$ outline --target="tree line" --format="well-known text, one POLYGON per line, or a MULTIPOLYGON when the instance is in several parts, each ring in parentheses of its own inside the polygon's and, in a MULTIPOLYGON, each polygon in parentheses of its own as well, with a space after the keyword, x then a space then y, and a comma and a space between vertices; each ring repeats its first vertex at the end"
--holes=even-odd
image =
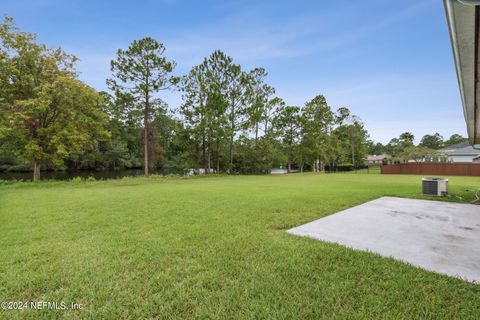
POLYGON ((453 134, 446 140, 438 133, 424 135, 416 146, 414 142, 415 136, 410 132, 404 132, 397 138, 392 138, 387 144, 375 143, 371 140, 367 141, 368 154, 377 155, 386 154, 390 156, 392 160, 397 162, 413 160, 416 161, 425 161, 426 159, 430 161, 446 161, 446 158, 437 150, 468 141, 468 138, 464 137, 459 134, 453 134))
POLYGON ((59 48, 53 49, 38 43, 35 35, 18 29, 11 18, 6 18, 0 26, 0 170, 33 170, 33 180, 40 179, 40 169, 97 170, 114 170, 128 168, 143 168, 145 176, 152 170, 159 170, 164 173, 183 173, 185 169, 207 173, 268 173, 273 168, 284 167, 289 173, 293 170, 318 172, 328 168, 357 166, 362 164, 368 150, 367 143, 368 134, 362 121, 345 107, 333 111, 323 95, 318 95, 302 106, 290 105, 275 94, 275 89, 267 83, 267 70, 260 68, 245 70, 224 52, 217 50, 183 76, 174 75, 176 63, 165 56, 165 45, 150 37, 134 41, 125 49, 119 49, 111 64, 111 75, 106 81, 109 92, 98 92, 79 80, 75 65, 77 58, 59 48), (164 90, 178 90, 182 96, 182 104, 174 109, 161 99, 164 90))

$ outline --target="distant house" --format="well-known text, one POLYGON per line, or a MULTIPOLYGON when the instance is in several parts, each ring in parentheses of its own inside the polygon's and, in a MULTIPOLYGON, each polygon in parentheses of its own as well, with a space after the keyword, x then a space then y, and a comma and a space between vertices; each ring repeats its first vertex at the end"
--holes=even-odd
POLYGON ((474 161, 474 159, 478 159, 480 156, 480 150, 473 147, 467 142, 463 142, 446 147, 439 150, 438 151, 448 157, 448 162, 461 163, 467 163, 478 162, 478 160, 474 161))
POLYGON ((472 162, 475 163, 480 163, 480 156, 476 156, 478 157, 473 158, 472 162))
POLYGON ((287 169, 279 168, 274 168, 272 169, 271 170, 271 174, 286 174, 288 173, 287 169))
MULTIPOLYGON (((287 174, 288 172, 288 170, 281 167, 279 168, 273 168, 270 170, 270 174, 276 175, 281 174, 287 174)), ((291 172, 289 173, 297 173, 301 171, 297 169, 293 169, 289 171, 291 172)))
MULTIPOLYGON (((206 174, 206 170, 203 168, 196 169, 190 168, 186 169, 184 169, 184 175, 187 176, 200 175, 204 175, 206 174)), ((214 174, 217 171, 214 169, 210 169, 210 173, 214 174)))
POLYGON ((391 158, 389 155, 385 154, 380 154, 382 155, 368 155, 366 160, 365 163, 367 165, 380 165, 382 164, 391 158))

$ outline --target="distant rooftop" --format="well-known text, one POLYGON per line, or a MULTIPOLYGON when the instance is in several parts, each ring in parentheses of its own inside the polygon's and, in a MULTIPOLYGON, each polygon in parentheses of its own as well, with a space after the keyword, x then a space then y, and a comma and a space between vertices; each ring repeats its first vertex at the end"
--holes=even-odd
POLYGON ((464 142, 456 144, 440 149, 439 151, 446 154, 451 156, 454 155, 480 155, 480 150, 473 147, 468 143, 470 142, 464 142))
POLYGON ((386 154, 381 154, 379 155, 368 155, 367 157, 367 161, 381 161, 385 159, 390 158, 390 156, 386 154))
POLYGON ((451 149, 458 149, 468 147, 470 146, 470 143, 468 142, 463 142, 455 144, 442 148, 441 150, 446 149, 450 150, 451 149))

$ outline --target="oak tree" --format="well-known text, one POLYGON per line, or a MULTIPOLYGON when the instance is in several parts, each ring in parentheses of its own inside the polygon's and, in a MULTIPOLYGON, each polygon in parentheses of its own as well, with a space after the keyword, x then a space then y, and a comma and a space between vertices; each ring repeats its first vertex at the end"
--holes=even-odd
POLYGON ((68 155, 95 147, 95 142, 108 136, 103 127, 106 117, 101 108, 102 98, 97 92, 77 79, 74 69, 75 57, 65 53, 60 49, 52 50, 41 44, 37 44, 35 35, 19 31, 11 19, 7 18, 0 26, 0 57, 4 80, 0 86, 1 107, 0 136, 9 141, 18 157, 34 164, 34 180, 40 179, 41 164, 47 162, 60 164, 68 155))

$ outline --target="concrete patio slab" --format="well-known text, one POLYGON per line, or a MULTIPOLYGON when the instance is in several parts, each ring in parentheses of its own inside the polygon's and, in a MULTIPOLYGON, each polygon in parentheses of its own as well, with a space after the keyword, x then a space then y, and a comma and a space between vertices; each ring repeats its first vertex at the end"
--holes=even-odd
POLYGON ((428 270, 460 278, 472 282, 480 283, 480 206, 476 205, 423 200, 408 199, 392 197, 383 197, 363 204, 288 230, 289 233, 301 236, 306 236, 325 241, 332 242, 356 249, 369 251, 400 260, 428 270))

